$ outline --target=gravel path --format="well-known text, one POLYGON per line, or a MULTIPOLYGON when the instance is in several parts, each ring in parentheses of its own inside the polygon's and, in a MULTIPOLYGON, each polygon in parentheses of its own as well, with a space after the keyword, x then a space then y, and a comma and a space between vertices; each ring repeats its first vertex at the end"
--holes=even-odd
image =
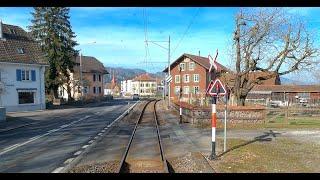
POLYGON ((110 161, 108 162, 93 164, 84 165, 76 167, 75 167, 68 171, 68 173, 117 173, 117 170, 120 163, 120 161, 110 161))

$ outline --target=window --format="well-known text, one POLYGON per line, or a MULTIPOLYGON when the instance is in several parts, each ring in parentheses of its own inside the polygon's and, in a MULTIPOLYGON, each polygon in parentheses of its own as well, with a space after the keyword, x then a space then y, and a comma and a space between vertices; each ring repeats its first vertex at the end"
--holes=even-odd
POLYGON ((180 65, 181 71, 185 71, 185 63, 180 63, 180 65))
POLYGON ((184 77, 184 81, 185 83, 189 83, 190 79, 188 74, 185 74, 184 77))
POLYGON ((33 104, 34 102, 34 94, 36 93, 32 92, 18 92, 19 104, 33 104))
POLYGON ((190 62, 189 65, 189 70, 194 70, 195 64, 194 62, 190 62))
POLYGON ((100 73, 98 77, 99 81, 100 83, 101 81, 101 77, 100 73))
POLYGON ((193 90, 194 94, 198 94, 199 92, 199 86, 194 86, 194 92, 193 90))
POLYGON ((189 86, 184 86, 183 94, 184 93, 185 94, 189 94, 189 86))
POLYGON ((193 77, 194 82, 199 82, 199 74, 194 74, 193 77))
POLYGON ((93 87, 93 93, 96 94, 96 87, 93 87))
POLYGON ((85 94, 89 92, 88 91, 89 88, 87 86, 83 88, 85 89, 83 90, 85 94))
POLYGON ((19 54, 24 54, 25 52, 23 48, 17 48, 18 55, 19 54))
POLYGON ((16 34, 16 31, 14 29, 10 29, 10 33, 12 34, 16 34))
POLYGON ((96 79, 96 74, 93 74, 93 80, 95 83, 96 79))
POLYGON ((146 83, 146 87, 149 87, 149 83, 146 83))
POLYGON ((143 82, 141 85, 140 83, 140 87, 144 87, 144 86, 143 82))
POLYGON ((310 93, 298 93, 298 95, 300 98, 304 98, 309 99, 310 97, 310 93))
POLYGON ((101 94, 101 87, 97 88, 99 89, 99 94, 101 94))
POLYGON ((36 81, 36 72, 37 71, 33 70, 17 69, 16 72, 16 80, 19 81, 28 81, 33 80, 31 81, 36 81))
POLYGON ((180 83, 180 75, 175 75, 175 83, 180 83))
POLYGON ((180 87, 181 86, 175 86, 175 95, 179 95, 180 87))

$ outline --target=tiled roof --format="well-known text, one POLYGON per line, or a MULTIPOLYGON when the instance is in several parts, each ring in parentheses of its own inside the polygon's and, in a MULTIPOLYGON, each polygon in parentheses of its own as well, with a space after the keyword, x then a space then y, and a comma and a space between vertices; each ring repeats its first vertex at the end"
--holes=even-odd
POLYGON ((33 64, 41 64, 46 65, 49 63, 45 60, 44 53, 42 53, 41 49, 38 45, 25 30, 18 26, 11 25, 5 24, 0 24, 2 28, 2 39, 0 39, 0 62, 20 63, 33 64), (18 48, 23 50, 24 51, 23 55, 18 53, 18 48))
MULTIPOLYGON (((260 85, 279 85, 281 84, 280 79, 278 81, 279 76, 275 74, 274 75, 274 76, 269 79, 265 80, 262 80, 260 85)), ((230 87, 232 87, 234 86, 236 74, 232 73, 227 73, 229 74, 225 74, 221 79, 222 82, 226 81, 230 87)), ((255 79, 259 77, 262 77, 273 74, 273 72, 250 72, 249 74, 249 78, 250 80, 255 79)))
MULTIPOLYGON (((94 57, 88 56, 81 56, 82 66, 82 72, 87 73, 98 73, 109 74, 109 72, 107 71, 102 63, 94 57)), ((77 64, 78 65, 74 66, 74 70, 75 72, 79 72, 80 64, 80 56, 77 56, 75 59, 75 60, 77 64)))
POLYGON ((257 85, 250 91, 264 91, 281 92, 320 92, 320 85, 257 85))
POLYGON ((152 77, 147 73, 143 74, 142 74, 134 78, 133 81, 156 81, 156 79, 152 77))
MULTIPOLYGON (((187 57, 194 61, 208 70, 210 69, 210 65, 209 58, 207 57, 198 56, 184 53, 182 56, 181 56, 170 65, 170 69, 171 68, 176 65, 177 65, 177 63, 181 61, 182 59, 183 61, 183 57, 187 57)), ((220 70, 227 72, 231 72, 231 70, 229 69, 217 62, 218 66, 218 69, 222 69, 220 70)), ((167 68, 162 72, 167 72, 168 70, 168 68, 167 68)))

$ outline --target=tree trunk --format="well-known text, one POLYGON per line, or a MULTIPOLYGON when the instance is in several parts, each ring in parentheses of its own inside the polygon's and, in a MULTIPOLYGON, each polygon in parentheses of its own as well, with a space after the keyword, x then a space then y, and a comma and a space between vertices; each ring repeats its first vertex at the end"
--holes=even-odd
POLYGON ((237 106, 245 106, 245 100, 246 98, 242 96, 236 98, 237 104, 237 106))
POLYGON ((58 87, 54 87, 52 91, 53 93, 54 99, 58 99, 59 98, 58 91, 58 87))

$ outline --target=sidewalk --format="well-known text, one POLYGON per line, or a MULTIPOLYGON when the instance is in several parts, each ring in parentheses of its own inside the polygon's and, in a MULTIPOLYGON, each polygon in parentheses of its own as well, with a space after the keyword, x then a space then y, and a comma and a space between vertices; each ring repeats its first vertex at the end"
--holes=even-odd
POLYGON ((35 123, 30 120, 22 117, 16 117, 8 116, 7 114, 6 121, 0 123, 0 133, 7 131, 13 130, 15 129, 24 127, 30 125, 31 125, 35 123))

